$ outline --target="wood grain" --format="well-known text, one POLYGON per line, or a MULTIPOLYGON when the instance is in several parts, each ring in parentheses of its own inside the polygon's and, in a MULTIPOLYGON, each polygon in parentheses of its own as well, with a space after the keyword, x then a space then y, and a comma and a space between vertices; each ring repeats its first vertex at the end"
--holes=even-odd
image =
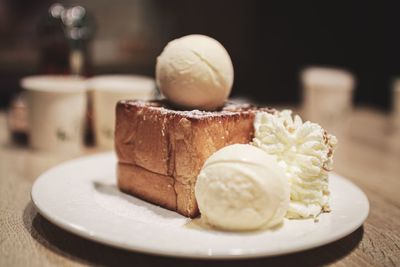
MULTIPOLYGON (((340 136, 340 143, 335 158, 335 171, 351 180, 363 189, 369 199, 371 208, 369 216, 363 226, 348 236, 336 242, 314 249, 285 256, 235 261, 203 261, 171 258, 130 252, 113 248, 83 239, 67 232, 52 224, 37 213, 30 200, 30 192, 32 184, 37 176, 48 168, 73 156, 57 155, 33 151, 25 147, 16 147, 8 142, 4 113, 0 113, 0 266, 84 266, 88 265, 149 266, 229 266, 267 266, 271 265, 288 266, 318 266, 322 265, 345 266, 400 266, 400 144, 400 134, 390 132, 387 115, 368 109, 358 109, 352 116, 352 122, 348 130, 340 136)), ((92 149, 84 152, 84 154, 96 152, 92 149)))

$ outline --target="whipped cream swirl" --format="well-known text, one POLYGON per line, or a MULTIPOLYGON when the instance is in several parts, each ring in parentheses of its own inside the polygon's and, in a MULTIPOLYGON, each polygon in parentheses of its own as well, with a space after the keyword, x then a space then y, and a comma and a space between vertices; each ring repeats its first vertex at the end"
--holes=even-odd
POLYGON ((257 112, 254 123, 255 135, 252 144, 262 149, 269 154, 275 155, 279 163, 284 169, 288 177, 291 188, 289 209, 286 215, 287 218, 303 218, 316 217, 322 212, 329 211, 329 201, 328 174, 332 167, 332 162, 333 151, 337 143, 336 137, 328 134, 318 124, 307 121, 303 123, 302 119, 297 115, 293 117, 291 110, 285 110, 271 114, 264 112, 257 112))

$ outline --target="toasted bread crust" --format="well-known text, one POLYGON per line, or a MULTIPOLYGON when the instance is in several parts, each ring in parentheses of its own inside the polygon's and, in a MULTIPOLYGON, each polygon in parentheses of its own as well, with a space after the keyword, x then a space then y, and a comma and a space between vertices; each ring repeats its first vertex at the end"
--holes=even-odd
POLYGON ((118 163, 117 169, 118 185, 121 191, 131 194, 150 202, 162 206, 171 210, 176 210, 176 195, 174 187, 175 182, 173 177, 153 173, 143 168, 130 164, 118 163))
MULTIPOLYGON (((194 194, 194 187, 197 176, 206 159, 216 151, 225 146, 236 143, 249 143, 253 137, 253 124, 256 108, 249 105, 239 105, 227 104, 222 110, 213 112, 191 111, 178 111, 168 108, 165 102, 159 101, 146 102, 140 101, 120 101, 117 105, 116 116, 115 147, 119 162, 118 169, 119 186, 121 190, 140 197, 151 202, 176 211, 185 216, 192 217, 198 214, 198 209, 194 194), (154 183, 164 184, 165 180, 171 181, 172 178, 174 184, 167 183, 173 185, 176 201, 175 206, 168 202, 173 198, 169 196, 157 196, 168 192, 154 188, 154 183), (127 171, 128 166, 133 166, 130 171, 127 171)), ((262 109, 268 112, 274 112, 269 109, 262 109)))

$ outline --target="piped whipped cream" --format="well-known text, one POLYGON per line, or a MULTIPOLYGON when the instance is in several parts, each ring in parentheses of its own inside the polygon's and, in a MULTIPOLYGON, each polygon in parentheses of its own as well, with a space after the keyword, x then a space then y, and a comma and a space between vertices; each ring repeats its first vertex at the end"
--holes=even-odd
POLYGON ((289 208, 286 215, 287 218, 303 218, 316 217, 322 212, 330 211, 329 203, 328 173, 332 168, 332 158, 334 149, 337 143, 336 137, 327 133, 320 125, 308 121, 304 122, 297 114, 293 118, 291 110, 284 110, 273 114, 262 112, 257 112, 254 123, 255 135, 252 144, 260 148, 269 154, 276 156, 280 166, 283 167, 288 178, 291 189, 289 208))

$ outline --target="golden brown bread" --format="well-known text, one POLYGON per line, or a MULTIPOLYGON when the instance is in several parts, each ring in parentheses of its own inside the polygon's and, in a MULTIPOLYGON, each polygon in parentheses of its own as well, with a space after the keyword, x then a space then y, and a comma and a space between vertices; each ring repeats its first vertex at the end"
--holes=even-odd
MULTIPOLYGON (((198 209, 194 194, 194 187, 198 173, 207 158, 216 151, 225 146, 236 143, 249 143, 253 136, 253 124, 255 107, 249 105, 227 104, 219 111, 210 112, 196 111, 178 111, 171 109, 162 101, 119 101, 116 112, 115 146, 118 159, 118 185, 121 190, 189 217, 194 217, 198 215, 198 209)), ((262 109, 266 111, 273 112, 268 109, 262 109)))
POLYGON ((117 173, 118 179, 118 186, 122 191, 133 195, 172 210, 176 210, 176 195, 174 187, 174 179, 171 177, 151 172, 143 168, 130 164, 118 163, 117 173))

